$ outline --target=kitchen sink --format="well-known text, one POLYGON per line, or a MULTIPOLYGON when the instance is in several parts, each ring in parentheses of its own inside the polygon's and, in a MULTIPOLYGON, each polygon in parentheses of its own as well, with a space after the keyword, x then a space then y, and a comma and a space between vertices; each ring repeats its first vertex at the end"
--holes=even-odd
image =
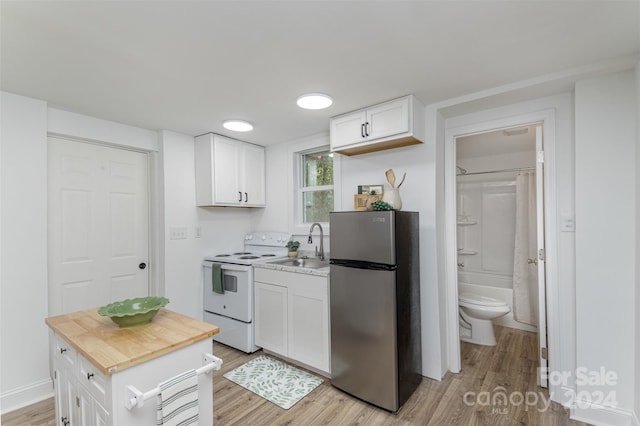
POLYGON ((277 264, 287 266, 317 269, 329 266, 329 261, 312 258, 296 258, 292 259, 287 259, 270 262, 269 263, 277 264))

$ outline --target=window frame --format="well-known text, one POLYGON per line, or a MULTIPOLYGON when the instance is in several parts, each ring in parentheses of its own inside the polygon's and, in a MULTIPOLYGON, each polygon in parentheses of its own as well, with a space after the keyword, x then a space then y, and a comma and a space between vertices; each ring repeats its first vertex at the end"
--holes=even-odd
MULTIPOLYGON (((336 211, 340 210, 340 180, 339 175, 340 155, 336 154, 333 155, 333 185, 326 185, 310 187, 303 187, 303 155, 320 151, 330 151, 327 134, 319 141, 317 137, 311 138, 303 143, 299 144, 293 149, 291 158, 292 166, 293 190, 292 198, 293 210, 291 229, 291 233, 295 235, 308 235, 311 223, 304 223, 303 198, 303 192, 310 192, 310 188, 317 190, 322 190, 333 189, 334 206, 332 211, 336 211)), ((320 222, 323 228, 325 237, 330 234, 330 224, 327 222, 320 222)))

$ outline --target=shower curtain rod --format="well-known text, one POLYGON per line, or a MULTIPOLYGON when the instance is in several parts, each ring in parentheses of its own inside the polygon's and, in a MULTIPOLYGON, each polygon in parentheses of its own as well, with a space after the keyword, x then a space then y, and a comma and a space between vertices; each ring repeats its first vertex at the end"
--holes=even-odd
POLYGON ((457 176, 463 176, 474 175, 485 174, 496 173, 509 172, 528 171, 537 169, 534 167, 523 167, 521 168, 516 168, 497 170, 489 171, 477 172, 473 172, 457 173, 457 176))

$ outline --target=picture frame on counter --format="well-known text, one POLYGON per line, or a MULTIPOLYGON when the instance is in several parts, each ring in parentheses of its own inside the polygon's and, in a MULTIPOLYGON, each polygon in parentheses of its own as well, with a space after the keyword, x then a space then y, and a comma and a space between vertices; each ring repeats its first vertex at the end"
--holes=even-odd
POLYGON ((358 194, 377 195, 382 195, 384 190, 384 185, 358 185, 358 194))

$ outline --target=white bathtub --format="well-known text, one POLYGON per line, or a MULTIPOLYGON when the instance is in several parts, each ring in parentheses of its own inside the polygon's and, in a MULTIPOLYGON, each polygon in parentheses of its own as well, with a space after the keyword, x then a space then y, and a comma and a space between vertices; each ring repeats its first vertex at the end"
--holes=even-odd
POLYGON ((534 332, 537 332, 537 327, 515 321, 513 317, 513 290, 510 288, 502 288, 490 286, 466 283, 459 281, 458 288, 458 293, 469 292, 483 296, 490 297, 505 302, 510 306, 511 310, 508 314, 493 321, 494 324, 517 329, 534 332))

